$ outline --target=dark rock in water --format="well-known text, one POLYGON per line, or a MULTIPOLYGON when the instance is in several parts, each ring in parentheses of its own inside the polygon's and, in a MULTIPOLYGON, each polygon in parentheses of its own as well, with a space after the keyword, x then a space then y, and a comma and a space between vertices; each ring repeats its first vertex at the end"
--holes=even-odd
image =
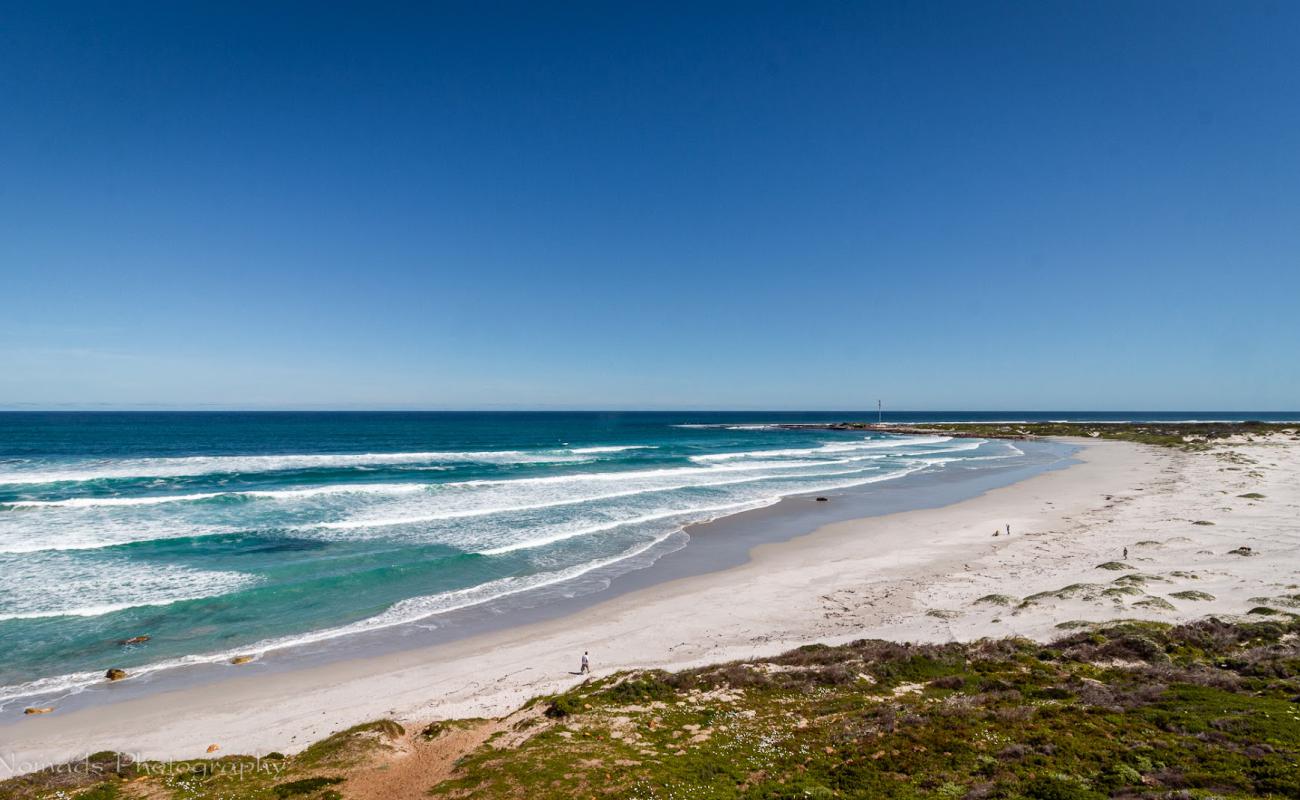
POLYGON ((118 645, 125 646, 147 643, 152 637, 148 635, 141 635, 118 641, 118 645))
POLYGON ((814 499, 818 502, 824 502, 828 501, 828 498, 826 497, 819 496, 814 499))
POLYGON ((110 668, 105 674, 106 679, 110 681, 117 681, 125 678, 129 675, 125 670, 117 668, 110 668))

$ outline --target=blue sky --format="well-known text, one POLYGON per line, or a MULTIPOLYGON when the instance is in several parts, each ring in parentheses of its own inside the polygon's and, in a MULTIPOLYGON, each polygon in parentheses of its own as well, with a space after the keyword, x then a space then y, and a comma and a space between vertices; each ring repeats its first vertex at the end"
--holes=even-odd
POLYGON ((619 3, 8 3, 0 30, 0 407, 583 408, 844 408, 983 409, 1300 409, 1300 4, 1283 2, 619 3))

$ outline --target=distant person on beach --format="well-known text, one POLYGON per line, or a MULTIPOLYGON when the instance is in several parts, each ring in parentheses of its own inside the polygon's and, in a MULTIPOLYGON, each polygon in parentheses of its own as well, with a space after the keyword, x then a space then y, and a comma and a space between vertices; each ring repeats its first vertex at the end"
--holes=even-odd
POLYGON ((584 651, 581 660, 580 674, 590 674, 589 657, 587 651, 584 651))
POLYGON ((1128 548, 1124 546, 1123 551, 1123 558, 1126 560, 1128 557, 1128 548))
POLYGON ((1011 531, 1010 526, 1008 523, 1006 526, 1006 535, 1009 537, 1011 535, 1011 531))

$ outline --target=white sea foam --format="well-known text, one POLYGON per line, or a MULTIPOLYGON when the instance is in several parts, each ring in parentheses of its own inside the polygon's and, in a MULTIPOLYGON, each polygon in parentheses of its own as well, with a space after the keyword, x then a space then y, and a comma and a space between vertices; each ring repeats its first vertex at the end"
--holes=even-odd
POLYGON ((734 512, 756 506, 751 500, 714 506, 672 509, 625 519, 618 519, 600 524, 566 530, 531 539, 524 540, 479 551, 481 555, 500 555, 521 550, 537 548, 567 540, 624 527, 673 518, 688 518, 694 521, 702 515, 727 511, 734 512))
POLYGON ((960 452, 966 452, 975 450, 987 443, 987 440, 981 439, 968 439, 952 444, 951 446, 938 449, 934 449, 908 454, 911 457, 924 457, 937 454, 960 452))
POLYGON ((170 457, 84 461, 58 465, 36 464, 0 471, 0 485, 28 485, 113 479, 277 472, 291 470, 399 465, 467 463, 502 464, 559 463, 588 461, 591 455, 621 452, 613 449, 586 448, 577 450, 551 450, 453 451, 347 454, 308 454, 170 457))
POLYGON ((64 553, 47 553, 8 564, 0 561, 0 620, 70 616, 97 616, 140 606, 158 606, 225 594, 245 588, 256 581, 255 577, 236 572, 196 569, 168 564, 143 566, 120 561, 98 563, 91 569, 64 553))
MULTIPOLYGON (((821 473, 839 474, 848 460, 762 462, 562 475, 506 480, 480 480, 442 483, 351 484, 288 490, 266 490, 210 494, 233 501, 262 500, 277 503, 277 509, 260 509, 243 502, 192 511, 182 502, 196 498, 193 494, 141 499, 154 508, 140 509, 141 503, 117 503, 124 498, 80 498, 63 501, 24 501, 14 514, 0 514, 0 554, 96 549, 135 542, 227 534, 263 525, 284 526, 275 516, 286 502, 289 514, 314 516, 317 520, 292 524, 295 530, 361 530, 570 507, 688 489, 707 489, 783 477, 815 477, 821 473), (160 505, 175 501, 177 506, 160 505)), ((682 502, 667 497, 664 503, 682 502)))
MULTIPOLYGON (((502 578, 464 589, 402 600, 380 614, 349 624, 321 630, 269 639, 232 650, 170 659, 133 669, 133 678, 186 666, 225 663, 236 655, 263 655, 272 651, 312 644, 343 637, 411 623, 433 616, 492 602, 525 592, 565 583, 623 562, 631 562, 678 537, 677 547, 684 546, 686 537, 676 528, 647 542, 640 543, 614 556, 581 564, 564 569, 524 576, 502 578)), ((102 681, 100 672, 82 672, 40 679, 25 683, 0 687, 0 709, 15 699, 59 693, 75 693, 102 681)))
POLYGON ((419 483, 384 483, 380 484, 344 484, 296 489, 213 492, 124 498, 120 497, 104 497, 74 498, 58 500, 19 500, 0 503, 0 507, 6 506, 17 509, 62 508, 88 508, 144 506, 202 501, 220 497, 234 499, 259 499, 286 501, 334 495, 365 494, 414 494, 426 491, 437 484, 419 483))
POLYGON ((744 459, 763 458, 812 457, 848 453, 859 451, 943 443, 952 440, 949 436, 915 436, 898 439, 869 439, 858 442, 833 442, 810 448, 797 448, 743 451, 692 456, 690 460, 696 463, 713 463, 744 459))
MULTIPOLYGON (((916 461, 902 469, 888 472, 867 468, 826 471, 798 476, 774 475, 729 482, 737 485, 724 495, 725 503, 692 501, 682 497, 663 498, 651 504, 631 502, 599 511, 589 502, 584 505, 584 514, 564 521, 536 526, 513 522, 504 514, 470 527, 458 527, 455 546, 484 555, 498 555, 541 547, 580 537, 634 528, 665 520, 675 520, 683 524, 699 522, 722 513, 736 513, 742 510, 770 505, 791 494, 829 490, 893 479, 928 468, 931 462, 916 461)), ((430 535, 447 544, 446 530, 420 526, 409 532, 410 539, 421 540, 430 535)), ((644 492, 639 499, 644 500, 652 492, 644 492)), ((443 520, 427 520, 427 524, 436 524, 443 520)))
POLYGON ((74 498, 58 500, 21 500, 0 502, 0 507, 21 508, 80 508, 144 506, 180 502, 190 502, 209 499, 229 494, 221 492, 207 492, 176 495, 133 497, 104 497, 74 498))

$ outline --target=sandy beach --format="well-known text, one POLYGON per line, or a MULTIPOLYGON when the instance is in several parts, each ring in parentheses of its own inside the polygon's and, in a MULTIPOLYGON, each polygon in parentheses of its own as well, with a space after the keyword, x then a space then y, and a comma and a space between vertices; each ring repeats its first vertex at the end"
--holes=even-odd
POLYGON ((1278 436, 1191 452, 1118 442, 1080 440, 1079 464, 1050 472, 944 507, 834 523, 791 541, 757 547, 743 566, 678 580, 612 598, 571 615, 437 646, 276 674, 248 665, 219 683, 62 713, 31 717, 0 727, 6 759, 0 778, 110 748, 154 759, 202 756, 215 743, 222 753, 292 752, 343 727, 383 716, 410 723, 447 718, 503 715, 532 697, 572 686, 581 653, 588 649, 596 675, 634 668, 673 668, 772 654, 807 642, 839 642, 874 637, 913 641, 965 640, 1016 635, 1044 639, 1061 634, 1060 623, 1135 618, 1173 621, 1209 615, 1238 615, 1263 604, 1284 607, 1300 582, 1300 535, 1295 528, 1300 502, 1300 441, 1278 436))

